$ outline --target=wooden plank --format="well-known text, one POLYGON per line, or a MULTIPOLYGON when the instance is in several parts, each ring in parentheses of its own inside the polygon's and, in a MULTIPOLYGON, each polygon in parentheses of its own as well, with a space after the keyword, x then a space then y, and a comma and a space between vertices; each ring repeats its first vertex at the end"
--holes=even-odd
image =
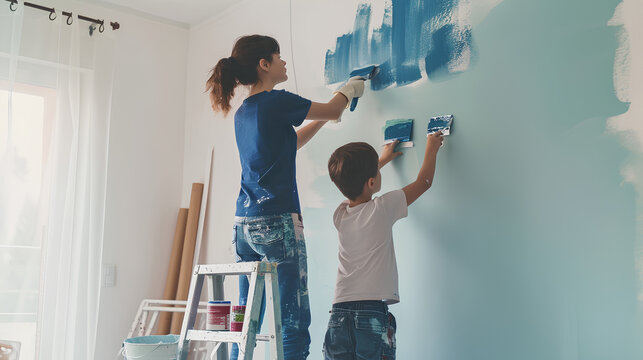
MULTIPOLYGON (((171 252, 169 266, 166 280, 166 284, 163 296, 163 300, 175 300, 178 284, 181 260, 188 216, 188 208, 181 208, 178 213, 174 239, 171 252)), ((158 326, 156 333, 158 335, 166 335, 170 333, 170 329, 172 318, 172 314, 169 312, 163 312, 160 314, 158 326)))
MULTIPOLYGON (((200 213, 203 190, 203 184, 193 182, 185 236, 180 269, 179 279, 176 296, 176 300, 187 300, 193 266, 197 229, 200 213)), ((183 313, 174 313, 172 317, 171 334, 179 334, 183 318, 183 313)))
POLYGON ((206 221, 208 213, 209 201, 209 196, 210 188, 212 181, 212 176, 214 157, 214 146, 211 151, 211 155, 207 165, 206 166, 206 171, 205 171, 207 178, 204 183, 205 184, 202 197, 202 210, 200 213, 198 224, 198 229, 194 257, 194 264, 199 264, 202 246, 202 241, 204 234, 207 235, 207 225, 206 221))

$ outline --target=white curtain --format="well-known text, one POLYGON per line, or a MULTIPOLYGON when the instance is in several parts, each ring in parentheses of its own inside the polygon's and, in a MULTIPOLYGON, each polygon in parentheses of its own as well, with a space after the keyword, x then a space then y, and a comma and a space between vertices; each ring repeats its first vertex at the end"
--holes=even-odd
POLYGON ((58 17, 52 22, 48 12, 23 7, 22 1, 13 12, 4 1, 0 5, 0 92, 3 96, 0 124, 0 339, 22 342, 21 360, 38 359, 48 360, 93 359, 96 340, 100 289, 111 93, 113 73, 113 40, 109 25, 102 34, 96 29, 90 37, 89 24, 74 17, 70 26, 61 10, 77 13, 65 0, 55 5, 58 17))

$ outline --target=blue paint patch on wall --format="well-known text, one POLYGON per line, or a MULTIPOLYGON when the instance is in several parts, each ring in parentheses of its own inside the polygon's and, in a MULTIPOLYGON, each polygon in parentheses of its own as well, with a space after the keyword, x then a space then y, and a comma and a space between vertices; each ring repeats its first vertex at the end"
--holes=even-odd
POLYGON ((413 125, 413 119, 398 119, 394 120, 387 120, 384 129, 384 137, 385 143, 391 142, 397 140, 401 142, 407 142, 411 140, 413 125))
POLYGON ((354 25, 354 30, 351 43, 350 59, 350 63, 363 63, 368 61, 368 27, 369 29, 371 11, 370 6, 365 5, 361 5, 358 9, 354 25))
POLYGON ((444 75, 464 71, 468 66, 472 53, 471 49, 472 39, 470 26, 454 13, 459 0, 392 0, 385 9, 381 26, 373 29, 370 40, 368 36, 371 18, 371 5, 363 3, 359 5, 355 19, 353 31, 337 38, 335 49, 326 51, 325 70, 326 83, 344 82, 352 70, 371 64, 380 64, 380 73, 371 80, 371 89, 378 90, 391 86, 403 86, 421 79, 423 69, 429 78, 437 78, 444 75))
POLYGON ((392 14, 393 16, 392 41, 392 61, 394 65, 395 75, 397 85, 403 85, 411 83, 420 79, 421 77, 419 65, 418 48, 420 44, 420 36, 421 20, 419 17, 419 3, 406 0, 393 0, 392 14))
POLYGON ((448 24, 435 31, 432 35, 432 45, 425 59, 426 68, 426 72, 429 78, 433 78, 441 74, 449 72, 448 65, 451 60, 456 58, 460 58, 465 55, 464 53, 467 49, 467 44, 471 44, 471 32, 469 28, 459 32, 453 25, 448 24))

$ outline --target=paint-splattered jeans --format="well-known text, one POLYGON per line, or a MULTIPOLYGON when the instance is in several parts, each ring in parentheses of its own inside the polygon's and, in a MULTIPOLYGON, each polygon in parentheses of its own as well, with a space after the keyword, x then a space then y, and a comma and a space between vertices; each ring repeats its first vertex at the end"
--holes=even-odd
MULTIPOLYGON (((288 213, 279 215, 248 217, 236 217, 233 229, 233 244, 236 250, 237 262, 265 260, 279 264, 277 269, 279 284, 281 306, 284 360, 303 360, 309 355, 310 338, 309 329, 311 318, 307 282, 307 257, 301 215, 288 213)), ((247 277, 240 275, 239 280, 240 293, 239 298, 239 303, 244 306, 247 301, 249 283, 247 277)), ((238 346, 233 344, 230 360, 236 360, 238 356, 238 346)), ((265 306, 263 301, 260 319, 261 325, 265 306)))
POLYGON ((334 304, 332 310, 323 346, 324 360, 369 360, 382 359, 395 360, 396 345, 395 341, 396 323, 395 317, 388 311, 388 307, 383 301, 372 301, 353 301, 334 304))

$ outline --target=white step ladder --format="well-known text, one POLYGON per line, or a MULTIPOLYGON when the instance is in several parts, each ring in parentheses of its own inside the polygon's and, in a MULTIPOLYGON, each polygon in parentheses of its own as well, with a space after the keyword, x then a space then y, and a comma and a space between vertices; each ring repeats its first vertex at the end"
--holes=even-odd
MULTIPOLYGON (((183 300, 144 299, 141 302, 134 320, 128 333, 127 338, 143 336, 150 336, 157 323, 160 312, 168 312, 172 313, 177 312, 185 312, 186 310, 187 301, 183 300)), ((207 302, 200 302, 199 304, 198 313, 207 313, 207 302)))
POLYGON ((186 309, 179 340, 178 360, 188 360, 189 341, 206 341, 216 343, 214 353, 222 343, 239 343, 239 360, 252 360, 256 341, 266 341, 270 343, 270 360, 283 360, 283 341, 282 336, 280 302, 277 272, 277 264, 266 262, 242 262, 233 264, 201 265, 196 265, 192 275, 186 309), (225 275, 234 275, 239 276, 250 275, 249 291, 242 332, 195 330, 194 325, 205 276, 212 277, 212 284, 222 284, 225 275), (264 289, 266 293, 266 314, 271 319, 268 334, 258 334, 259 328, 259 318, 264 289))

